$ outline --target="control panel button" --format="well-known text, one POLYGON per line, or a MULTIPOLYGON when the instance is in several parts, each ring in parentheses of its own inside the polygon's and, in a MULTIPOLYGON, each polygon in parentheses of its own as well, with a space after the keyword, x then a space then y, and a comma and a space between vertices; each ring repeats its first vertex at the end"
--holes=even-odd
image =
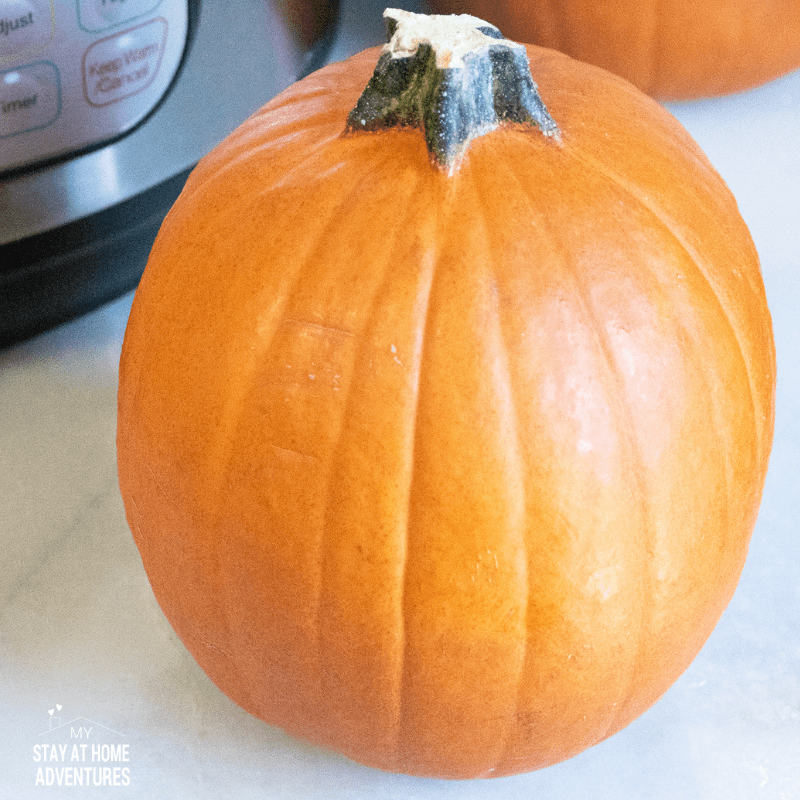
POLYGON ((153 81, 159 69, 166 41, 167 23, 163 18, 156 18, 144 24, 98 41, 89 47, 83 56, 83 76, 85 96, 89 104, 97 107, 107 105, 142 91, 153 81))
POLYGON ((0 174, 15 170, 31 168, 110 141, 134 130, 154 110, 169 88, 179 68, 187 40, 191 0, 0 0, 0 46, 22 50, 12 55, 0 55, 0 174), (99 30, 87 30, 79 16, 94 20, 99 30))
POLYGON ((45 46, 53 34, 53 19, 52 2, 25 0, 0 0, 0 58, 11 56, 19 56, 45 46))
POLYGON ((78 11, 80 24, 85 30, 95 32, 104 30, 112 26, 126 23, 140 16, 152 13, 160 4, 163 0, 79 0, 78 11))
POLYGON ((53 123, 59 114, 60 104, 60 85, 58 73, 54 65, 44 62, 40 62, 0 73, 0 138, 11 136, 45 127, 53 123))

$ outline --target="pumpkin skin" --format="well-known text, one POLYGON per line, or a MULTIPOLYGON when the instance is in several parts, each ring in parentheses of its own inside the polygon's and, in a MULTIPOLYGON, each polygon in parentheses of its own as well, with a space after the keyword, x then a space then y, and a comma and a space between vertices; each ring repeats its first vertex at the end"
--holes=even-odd
POLYGON ((406 128, 343 137, 345 122, 378 59, 378 48, 316 72, 274 99, 199 163, 161 229, 133 304, 119 368, 118 474, 127 518, 156 597, 172 626, 205 672, 236 703, 270 724, 379 769, 444 778, 492 777, 530 771, 569 758, 626 726, 656 701, 693 660, 733 595, 756 518, 773 438, 775 362, 771 325, 755 248, 730 192, 691 138, 666 111, 622 80, 553 51, 528 47, 532 73, 562 134, 560 144, 515 124, 474 140, 453 176, 432 166, 420 131, 406 128))
POLYGON ((670 0, 663 2, 632 0, 559 0, 555 4, 546 0, 431 0, 430 6, 438 13, 469 13, 483 18, 498 26, 508 38, 560 50, 574 58, 600 66, 622 76, 647 93, 662 100, 698 99, 728 94, 756 87, 800 67, 800 0, 702 0, 670 0))

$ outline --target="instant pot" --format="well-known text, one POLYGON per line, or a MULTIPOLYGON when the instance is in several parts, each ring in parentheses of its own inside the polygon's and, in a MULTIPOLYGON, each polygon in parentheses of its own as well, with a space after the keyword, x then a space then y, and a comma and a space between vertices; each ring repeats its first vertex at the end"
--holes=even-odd
POLYGON ((158 228, 196 162, 244 119, 287 85, 324 64, 335 34, 339 3, 325 0, 47 0, 0 0, 0 346, 7 346, 113 299, 137 285, 158 228))

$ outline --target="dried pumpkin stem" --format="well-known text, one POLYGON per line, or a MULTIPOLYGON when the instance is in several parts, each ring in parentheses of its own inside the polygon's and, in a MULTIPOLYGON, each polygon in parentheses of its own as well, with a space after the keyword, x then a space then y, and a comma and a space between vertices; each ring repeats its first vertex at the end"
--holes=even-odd
POLYGON ((532 78, 525 47, 505 39, 497 28, 475 17, 467 15, 424 15, 388 8, 384 13, 387 27, 387 41, 373 75, 348 119, 347 132, 382 130, 388 128, 408 126, 422 128, 432 161, 450 172, 454 170, 471 141, 497 128, 504 122, 522 123, 537 126, 545 136, 559 138, 559 129, 540 97, 532 78))

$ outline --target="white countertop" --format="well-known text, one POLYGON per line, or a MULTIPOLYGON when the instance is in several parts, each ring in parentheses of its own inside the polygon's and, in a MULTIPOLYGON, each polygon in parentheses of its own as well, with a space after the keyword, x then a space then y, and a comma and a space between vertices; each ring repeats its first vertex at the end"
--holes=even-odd
MULTIPOLYGON (((449 782, 383 774, 293 739, 242 712, 210 683, 175 636, 155 602, 125 521, 116 480, 115 445, 117 361, 131 296, 0 354, 0 800, 35 798, 283 798, 295 800, 487 798, 701 800, 800 800, 800 383, 800 72, 737 97, 669 107, 699 142, 733 190, 758 247, 774 323, 778 358, 777 418, 774 447, 761 510, 740 586, 714 634, 690 668, 652 709, 625 730, 568 762, 528 775, 484 781, 449 782), (118 787, 36 787, 38 769, 81 765, 69 761, 74 745, 110 745, 97 756, 127 757, 126 761, 94 762, 117 768, 118 787), (52 744, 66 744, 66 762, 34 759, 61 753, 52 744), (81 729, 92 731, 87 739, 69 738, 81 729)), ((345 33, 337 54, 352 50, 353 9, 346 4, 345 33)))

